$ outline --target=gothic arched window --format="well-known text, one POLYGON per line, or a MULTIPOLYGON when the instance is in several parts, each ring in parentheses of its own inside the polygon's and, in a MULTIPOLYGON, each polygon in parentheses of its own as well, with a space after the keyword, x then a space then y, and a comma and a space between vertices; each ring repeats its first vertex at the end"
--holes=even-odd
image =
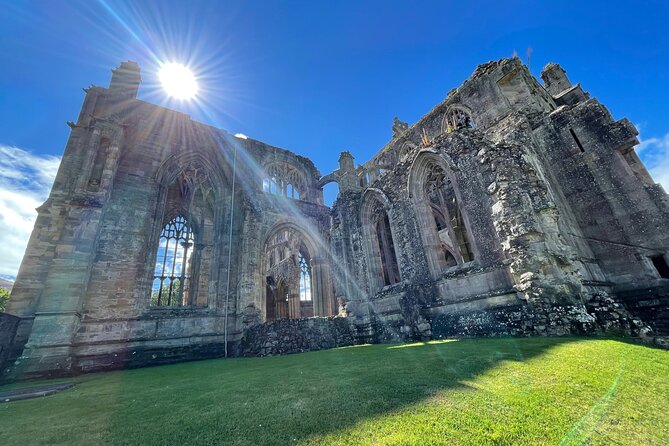
POLYGON ((367 290, 373 295, 386 286, 399 283, 401 279, 398 257, 401 252, 395 244, 393 237, 394 227, 391 227, 390 203, 383 193, 374 189, 368 189, 364 194, 362 199, 360 219, 362 234, 362 242, 368 276, 367 290))
POLYGON ((378 217, 376 221, 375 227, 381 260, 384 285, 390 285, 400 282, 400 275, 389 220, 387 212, 383 211, 378 217))
POLYGON ((463 128, 474 128, 474 123, 469 113, 463 109, 454 107, 447 114, 445 120, 445 130, 448 132, 459 130, 463 128))
POLYGON ((272 194, 279 195, 298 200, 300 199, 300 195, 304 192, 305 182, 299 171, 294 167, 286 163, 273 163, 266 167, 266 175, 263 179, 262 186, 264 192, 272 194))
POLYGON ((405 160, 412 150, 416 148, 415 144, 411 142, 407 141, 401 144, 399 151, 399 158, 401 161, 405 160))
POLYGON ((332 314, 332 297, 328 288, 318 285, 323 283, 326 265, 322 260, 314 262, 312 255, 315 249, 312 241, 299 229, 291 226, 281 227, 271 232, 264 245, 263 265, 265 288, 265 320, 269 321, 279 318, 286 318, 293 319, 320 316, 327 316, 332 314))
POLYGON ((307 259, 300 250, 298 254, 298 262, 300 270, 300 301, 311 301, 312 299, 311 272, 311 268, 307 259))
POLYGON ((179 306, 191 304, 189 293, 192 267, 191 260, 194 249, 194 234, 185 216, 178 215, 171 220, 162 228, 156 259, 151 297, 151 306, 179 306))
POLYGON ((435 225, 442 244, 452 257, 454 252, 458 254, 462 262, 468 262, 474 259, 462 212, 452 182, 443 169, 434 164, 427 177, 424 187, 424 192, 433 210, 435 225))

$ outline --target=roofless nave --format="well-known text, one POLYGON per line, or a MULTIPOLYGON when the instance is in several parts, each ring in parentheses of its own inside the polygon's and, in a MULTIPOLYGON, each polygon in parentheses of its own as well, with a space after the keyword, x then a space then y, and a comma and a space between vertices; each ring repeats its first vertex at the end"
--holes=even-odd
POLYGON ((469 335, 534 335, 619 331, 650 336, 668 332, 669 206, 666 192, 651 179, 634 151, 637 131, 627 119, 615 121, 605 107, 569 80, 560 65, 548 64, 542 73, 543 87, 516 58, 483 64, 457 89, 412 127, 396 119, 392 138, 369 162, 356 166, 350 153, 342 152, 338 170, 323 176, 309 159, 255 140, 240 138, 192 120, 186 115, 135 99, 140 83, 139 66, 129 61, 114 70, 109 88, 89 87, 79 116, 72 129, 50 197, 42 206, 3 320, 8 345, 2 350, 11 376, 63 373, 226 355, 272 354, 364 342, 469 335), (337 181, 340 193, 332 209, 323 204, 323 185, 337 181))

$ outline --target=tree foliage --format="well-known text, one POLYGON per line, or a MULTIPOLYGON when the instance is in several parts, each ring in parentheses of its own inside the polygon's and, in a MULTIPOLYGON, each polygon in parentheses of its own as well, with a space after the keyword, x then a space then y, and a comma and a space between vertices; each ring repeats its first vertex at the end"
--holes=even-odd
POLYGON ((0 312, 4 312, 6 308, 7 303, 9 299, 9 294, 10 296, 9 290, 5 288, 0 288, 0 312))
MULTIPOLYGON (((160 306, 179 306, 183 305, 183 291, 180 285, 180 279, 175 279, 170 293, 169 284, 163 286, 160 306)), ((159 290, 153 290, 151 296, 151 306, 159 306, 158 302, 159 290)))

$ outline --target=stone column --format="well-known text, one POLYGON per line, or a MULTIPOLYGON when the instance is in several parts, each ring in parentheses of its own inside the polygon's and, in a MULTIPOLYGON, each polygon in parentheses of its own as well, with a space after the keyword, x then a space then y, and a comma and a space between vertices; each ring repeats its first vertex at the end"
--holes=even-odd
POLYGON ((290 290, 288 297, 288 317, 292 319, 296 319, 301 317, 300 304, 300 299, 299 292, 295 294, 294 290, 290 290))
POLYGON ((330 267, 326 260, 320 257, 316 257, 311 260, 312 282, 312 290, 314 309, 314 316, 329 316, 334 314, 333 305, 333 299, 331 281, 331 274, 330 267))

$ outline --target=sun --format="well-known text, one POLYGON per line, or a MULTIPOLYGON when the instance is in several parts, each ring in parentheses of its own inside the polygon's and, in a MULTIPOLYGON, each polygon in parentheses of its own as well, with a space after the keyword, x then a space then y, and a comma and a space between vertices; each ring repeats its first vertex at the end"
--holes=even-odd
POLYGON ((159 72, 159 76, 161 83, 167 94, 171 97, 182 100, 188 100, 192 99, 196 96, 198 89, 196 78, 189 68, 182 64, 171 62, 161 65, 159 72))

